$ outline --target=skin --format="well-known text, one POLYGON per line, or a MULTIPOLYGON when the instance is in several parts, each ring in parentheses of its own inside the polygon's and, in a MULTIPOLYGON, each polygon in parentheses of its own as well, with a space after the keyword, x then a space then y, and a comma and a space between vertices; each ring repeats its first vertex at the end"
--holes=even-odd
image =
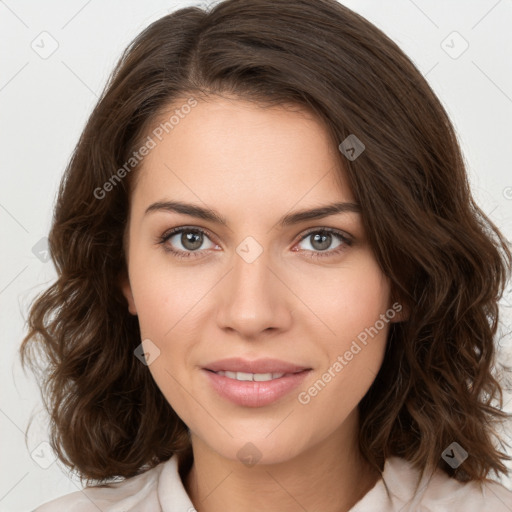
POLYGON ((148 368, 164 396, 190 429, 195 462, 184 484, 198 512, 254 510, 339 512, 349 510, 376 482, 379 475, 373 472, 360 455, 357 442, 359 419, 357 405, 373 382, 383 360, 389 323, 305 406, 298 401, 298 395, 318 380, 366 327, 371 327, 390 306, 390 284, 380 269, 367 242, 360 213, 345 212, 284 227, 277 225, 283 215, 332 203, 355 201, 344 174, 339 153, 322 124, 308 112, 280 107, 266 108, 236 98, 213 98, 201 102, 145 157, 133 188, 126 241, 128 276, 122 287, 131 313, 138 315, 142 336, 160 351, 148 368), (272 404, 262 407, 244 407, 227 401, 213 390, 202 369, 206 363, 233 356, 251 359, 271 357, 313 368, 303 385, 272 404), (205 235, 196 257, 180 258, 165 250, 165 246, 193 254, 177 234, 162 245, 158 239, 171 228, 183 226, 203 228, 213 236, 205 235), (227 220, 227 227, 186 214, 160 210, 144 213, 151 204, 170 200, 186 202, 215 210, 227 220), (314 234, 300 241, 306 230, 326 227, 341 231, 353 241, 349 246, 334 235, 323 252, 313 241, 314 234), (250 264, 235 251, 247 236, 253 237, 264 251, 250 264), (261 458, 252 468, 241 462, 236 454, 248 441, 256 447, 261 458))

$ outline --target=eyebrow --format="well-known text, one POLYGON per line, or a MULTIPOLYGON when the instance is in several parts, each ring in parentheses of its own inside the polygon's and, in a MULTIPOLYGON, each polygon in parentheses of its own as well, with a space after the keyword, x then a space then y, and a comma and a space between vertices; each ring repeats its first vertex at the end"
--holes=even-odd
MULTIPOLYGON (((338 202, 311 209, 297 211, 284 215, 277 223, 280 227, 284 227, 292 225, 308 220, 320 219, 332 215, 350 212, 357 213, 361 213, 361 208, 358 204, 349 202, 338 202)), ((199 218, 213 222, 227 227, 227 220, 215 211, 211 209, 188 203, 177 201, 160 201, 152 204, 145 210, 145 215, 152 212, 163 211, 179 213, 199 218)))

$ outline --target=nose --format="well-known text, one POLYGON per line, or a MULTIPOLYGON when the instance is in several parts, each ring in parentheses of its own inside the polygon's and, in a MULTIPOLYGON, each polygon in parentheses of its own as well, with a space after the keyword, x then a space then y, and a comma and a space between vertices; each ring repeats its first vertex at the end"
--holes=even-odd
POLYGON ((217 324, 222 330, 235 332, 244 339, 254 339, 265 333, 277 332, 289 329, 292 321, 292 294, 283 283, 283 279, 278 276, 279 272, 271 267, 267 252, 263 252, 257 259, 251 262, 245 260, 236 253, 233 257, 233 268, 223 280, 218 301, 217 324))

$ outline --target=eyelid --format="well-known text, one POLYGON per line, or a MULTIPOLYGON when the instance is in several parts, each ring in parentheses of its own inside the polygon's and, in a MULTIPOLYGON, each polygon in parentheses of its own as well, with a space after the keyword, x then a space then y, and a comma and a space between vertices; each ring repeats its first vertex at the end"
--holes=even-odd
POLYGON ((300 235, 299 241, 301 241, 312 233, 325 232, 337 235, 348 241, 352 242, 353 238, 350 234, 342 230, 325 226, 320 227, 314 227, 308 229, 300 235))
MULTIPOLYGON (((342 243, 337 248, 325 251, 295 250, 295 252, 302 252, 309 253, 309 257, 318 258, 332 256, 343 250, 343 246, 351 246, 353 243, 353 236, 342 230, 325 226, 316 226, 308 229, 299 235, 299 239, 294 242, 293 247, 305 239, 312 234, 317 233, 329 233, 339 238, 342 243)), ((162 235, 157 238, 157 243, 165 247, 165 243, 176 234, 188 231, 195 231, 201 233, 211 240, 215 245, 220 246, 215 237, 208 229, 197 226, 189 225, 182 225, 166 230, 162 235)), ((173 253, 178 257, 198 257, 201 253, 212 249, 205 249, 193 251, 186 251, 169 248, 165 248, 166 251, 173 253)))
POLYGON ((166 241, 170 238, 175 234, 185 231, 197 231, 207 236, 213 242, 219 245, 217 241, 215 241, 216 237, 210 231, 205 228, 189 225, 183 225, 166 230, 162 235, 158 237, 158 241, 166 241))
MULTIPOLYGON (((184 231, 188 229, 192 231, 196 230, 208 236, 213 242, 216 237, 208 229, 197 226, 189 225, 183 225, 166 230, 162 235, 158 237, 158 241, 169 239, 173 234, 184 231)), ((336 234, 348 242, 352 242, 352 237, 350 234, 336 228, 332 228, 325 226, 320 227, 313 227, 308 229, 300 235, 298 239, 294 243, 300 242, 312 233, 325 232, 336 234)), ((214 242, 219 245, 218 242, 214 242)))

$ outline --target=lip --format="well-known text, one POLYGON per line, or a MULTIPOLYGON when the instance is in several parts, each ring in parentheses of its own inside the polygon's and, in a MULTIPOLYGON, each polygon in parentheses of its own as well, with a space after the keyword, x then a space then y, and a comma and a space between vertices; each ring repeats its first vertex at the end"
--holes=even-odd
POLYGON ((227 358, 210 363, 204 366, 204 369, 214 371, 212 372, 223 371, 241 372, 252 373, 295 373, 311 369, 310 367, 295 364, 276 359, 264 358, 251 361, 240 358, 227 358))
POLYGON ((202 370, 214 390, 222 397, 237 405, 248 407, 263 407, 277 401, 299 386, 310 372, 311 368, 273 359, 263 359, 252 361, 245 360, 238 358, 230 358, 209 364, 202 370), (217 371, 226 371, 252 373, 285 373, 282 377, 267 381, 240 381, 215 373, 217 371))

